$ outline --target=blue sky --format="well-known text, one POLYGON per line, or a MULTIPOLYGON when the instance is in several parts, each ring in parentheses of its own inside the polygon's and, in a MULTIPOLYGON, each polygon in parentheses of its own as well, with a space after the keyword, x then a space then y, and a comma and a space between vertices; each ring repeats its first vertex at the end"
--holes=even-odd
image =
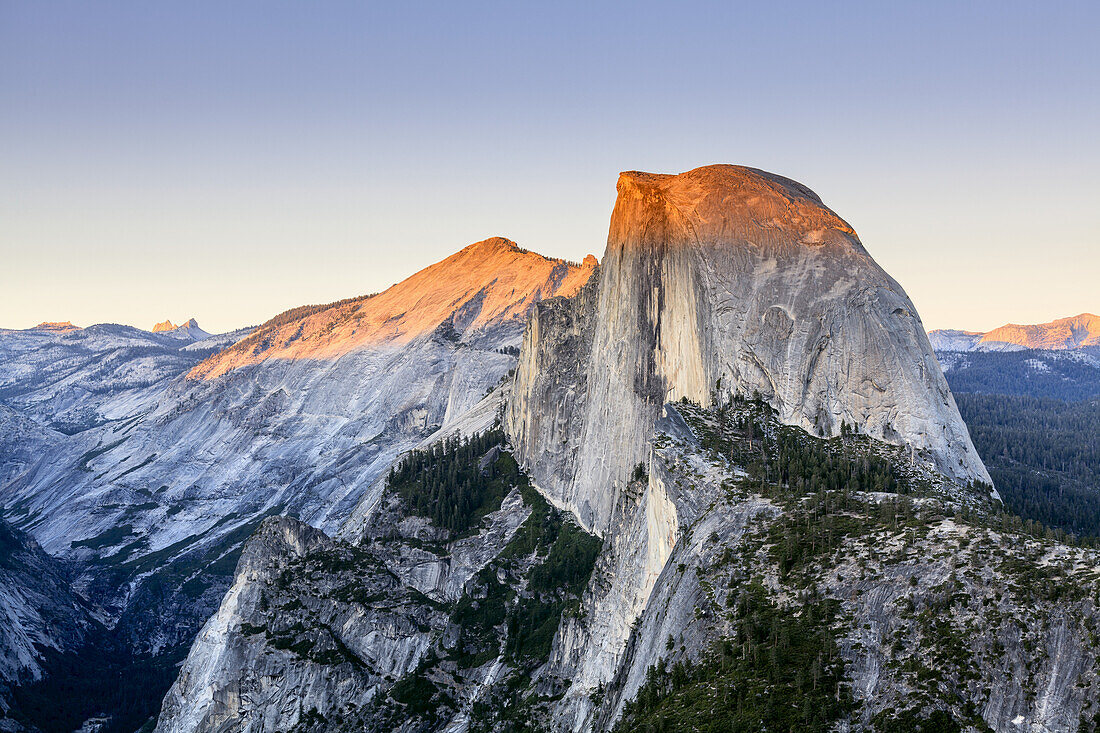
POLYGON ((210 331, 257 323, 286 308, 376 291, 476 240, 499 234, 545 254, 575 259, 603 252, 617 173, 628 168, 674 173, 717 161, 756 166, 803 181, 856 228, 869 251, 910 292, 928 327, 990 328, 1006 321, 1035 322, 1100 308, 1100 43, 1100 3, 605 3, 529 3, 0 2, 0 327, 27 327, 43 320, 151 324, 194 316, 210 331))

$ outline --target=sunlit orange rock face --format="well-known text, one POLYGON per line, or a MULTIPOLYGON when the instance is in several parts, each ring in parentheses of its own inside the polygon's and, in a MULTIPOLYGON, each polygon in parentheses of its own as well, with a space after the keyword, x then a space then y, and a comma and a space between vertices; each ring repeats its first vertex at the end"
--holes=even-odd
POLYGON ((1007 324, 984 334, 980 340, 984 344, 997 343, 1012 344, 1028 349, 1053 349, 1057 350, 1074 349, 1100 344, 1100 316, 1088 313, 1084 313, 1074 317, 1058 319, 1046 324, 1027 325, 1007 324))
POLYGON ((659 174, 631 171, 621 173, 617 186, 618 197, 612 217, 609 235, 609 250, 645 246, 650 243, 666 248, 686 244, 698 245, 701 234, 709 241, 750 243, 758 247, 780 244, 822 245, 828 243, 859 246, 854 229, 823 204, 814 192, 796 181, 747 167, 731 165, 711 165, 680 174, 659 174), (639 222, 646 222, 643 231, 639 231, 639 222))
POLYGON ((82 330, 67 320, 64 322, 43 322, 37 325, 34 330, 48 331, 65 332, 77 330, 82 330))
POLYGON ((490 325, 524 320, 533 304, 548 297, 573 295, 586 283, 596 268, 596 258, 590 254, 580 265, 526 251, 509 240, 497 237, 475 243, 380 293, 327 305, 296 308, 272 319, 237 344, 198 365, 189 374, 189 378, 213 379, 231 370, 270 359, 331 359, 367 346, 406 343, 450 323, 454 338, 464 341, 490 325))
POLYGON ((905 447, 936 470, 963 483, 991 480, 971 441, 914 306, 900 285, 875 262, 851 227, 806 186, 776 174, 736 165, 712 165, 675 175, 622 172, 595 294, 571 308, 540 306, 525 336, 505 422, 518 458, 537 484, 600 533, 613 521, 615 504, 634 467, 649 460, 653 431, 665 404, 684 398, 701 405, 721 404, 733 397, 759 395, 774 407, 780 420, 821 436, 839 435, 846 424, 875 439, 905 447))
POLYGON ((157 333, 175 331, 181 329, 198 329, 199 327, 197 321, 193 318, 192 318, 180 325, 176 325, 172 321, 168 320, 155 324, 151 332, 157 333))

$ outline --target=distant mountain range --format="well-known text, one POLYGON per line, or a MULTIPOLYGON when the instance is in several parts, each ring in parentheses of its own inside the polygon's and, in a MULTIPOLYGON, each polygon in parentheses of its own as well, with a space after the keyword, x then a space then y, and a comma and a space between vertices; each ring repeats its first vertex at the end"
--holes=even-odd
POLYGON ((1100 396, 1100 317, 1085 313, 1074 317, 1057 319, 1048 323, 1031 325, 1008 324, 984 333, 955 330, 936 330, 929 332, 929 338, 952 391, 958 393, 999 394, 1073 401, 1088 400, 1100 396))
POLYGON ((929 332, 929 340, 936 351, 1017 351, 1032 349, 1057 350, 1071 350, 1100 345, 1100 316, 1089 313, 1083 313, 1076 316, 1058 319, 1047 323, 1027 325, 1007 324, 987 332, 977 332, 949 329, 934 330, 929 332))
MULTIPOLYGON (((1093 445, 1100 421, 1100 353, 1090 322, 997 330, 1019 351, 933 351, 913 303, 867 252, 854 230, 807 187, 781 176, 739 166, 709 166, 677 175, 621 173, 604 258, 575 263, 530 252, 501 237, 477 242, 380 293, 290 309, 253 328, 211 337, 194 322, 78 327, 66 322, 0 333, 0 733, 70 731, 187 733, 508 731, 915 730, 1073 731, 1100 717, 1095 569, 1100 552, 1079 546, 1075 537, 1100 534, 1100 459, 1093 445), (990 479, 1003 483, 1008 516, 990 479)), ((962 334, 946 343, 979 344, 987 334, 962 334)))
POLYGON ((212 334, 200 328, 195 318, 192 318, 180 325, 174 325, 172 321, 168 320, 155 324, 152 330, 155 333, 166 333, 188 338, 195 341, 207 338, 212 334))
POLYGON ((185 372, 210 355, 240 340, 253 329, 248 328, 220 335, 210 335, 193 320, 172 330, 148 331, 122 324, 98 324, 82 328, 69 322, 41 324, 35 328, 20 330, 0 329, 0 401, 49 428, 71 434, 140 410, 159 393, 147 389, 185 372))
POLYGON ((1100 536, 1100 447, 1095 438, 1100 426, 1100 319, 1090 313, 1036 325, 1008 325, 983 333, 943 330, 928 334, 972 438, 1008 508, 1020 515, 1087 536, 1100 536))

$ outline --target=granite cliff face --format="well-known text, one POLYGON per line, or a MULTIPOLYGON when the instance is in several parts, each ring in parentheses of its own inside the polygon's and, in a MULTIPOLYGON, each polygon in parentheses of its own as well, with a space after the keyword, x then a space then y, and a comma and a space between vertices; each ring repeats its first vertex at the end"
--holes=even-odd
POLYGON ((575 510, 585 524, 602 533, 630 468, 645 459, 653 425, 663 403, 685 397, 706 406, 736 394, 760 394, 777 409, 782 420, 822 436, 839 435, 844 423, 869 436, 908 447, 940 472, 963 481, 991 481, 970 440, 913 305, 900 286, 873 261, 851 227, 821 203, 816 194, 794 181, 753 169, 720 164, 673 176, 628 172, 621 175, 597 292, 580 295, 588 304, 540 306, 527 333, 507 423, 520 457, 543 489, 575 510))
POLYGON ((304 710, 323 709, 365 700, 383 674, 406 674, 419 656, 417 628, 432 616, 399 597, 392 578, 377 578, 370 567, 354 568, 356 557, 350 557, 345 573, 302 573, 304 557, 339 551, 330 539, 319 531, 297 521, 280 517, 266 520, 249 542, 238 564, 235 580, 216 614, 205 624, 192 647, 191 657, 203 663, 186 665, 167 696, 160 717, 161 729, 206 731, 251 730, 287 730, 297 721, 283 713, 288 706, 296 718, 304 710), (395 603, 385 610, 367 608, 348 598, 346 604, 320 598, 321 592, 337 590, 349 577, 359 580, 366 597, 371 591, 388 594, 395 603), (273 599, 286 601, 289 593, 310 604, 276 614, 270 606, 273 599), (303 620, 312 621, 311 635, 300 642, 293 635, 303 620), (381 643, 389 636, 397 636, 400 650, 381 643), (271 639, 288 638, 288 643, 272 648, 271 639), (359 664, 339 664, 346 658, 359 664), (293 584, 283 579, 293 574, 293 584), (356 668, 370 666, 370 672, 356 668))
POLYGON ((23 730, 9 719, 11 687, 42 678, 45 658, 71 652, 82 646, 99 627, 96 610, 70 587, 71 578, 63 565, 45 553, 30 536, 13 528, 0 518, 0 730, 23 730))
MULTIPOLYGON (((333 540, 293 519, 268 519, 247 546, 230 592, 195 644, 162 708, 158 731, 493 731, 764 730, 894 731, 919 729, 1021 731, 1093 730, 1100 717, 1097 555, 998 514, 999 508, 910 301, 864 250, 852 230, 800 184, 752 169, 718 165, 676 176, 623 173, 604 262, 570 295, 532 304, 514 376, 417 444, 415 468, 377 474, 333 540)), ((273 350, 330 348, 324 339, 307 347, 275 337, 273 350)), ((354 328, 343 313, 333 330, 354 328)))
POLYGON ((225 594, 241 547, 266 516, 285 514, 334 532, 385 472, 395 458, 439 430, 461 423, 513 367, 528 311, 538 299, 575 293, 595 268, 594 258, 580 265, 531 253, 496 237, 468 247, 379 294, 340 303, 294 309, 230 340, 182 338, 189 325, 156 334, 124 326, 95 326, 73 331, 0 331, 0 513, 49 552, 75 565, 79 589, 100 606, 109 629, 138 653, 175 664, 225 594))

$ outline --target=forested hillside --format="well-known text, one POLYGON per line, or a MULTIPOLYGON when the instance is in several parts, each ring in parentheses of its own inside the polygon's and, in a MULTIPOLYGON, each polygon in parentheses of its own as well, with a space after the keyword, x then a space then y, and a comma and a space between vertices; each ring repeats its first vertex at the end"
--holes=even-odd
POLYGON ((956 400, 973 440, 1009 510, 1021 516, 1083 536, 1100 536, 1100 400, 1069 402, 1057 399, 1002 395, 955 393, 956 400))
POLYGON ((1003 394, 1036 397, 1047 397, 1070 401, 1088 400, 1100 397, 1100 360, 1095 346, 1075 352, 1036 350, 1005 352, 936 352, 953 393, 1003 394))

